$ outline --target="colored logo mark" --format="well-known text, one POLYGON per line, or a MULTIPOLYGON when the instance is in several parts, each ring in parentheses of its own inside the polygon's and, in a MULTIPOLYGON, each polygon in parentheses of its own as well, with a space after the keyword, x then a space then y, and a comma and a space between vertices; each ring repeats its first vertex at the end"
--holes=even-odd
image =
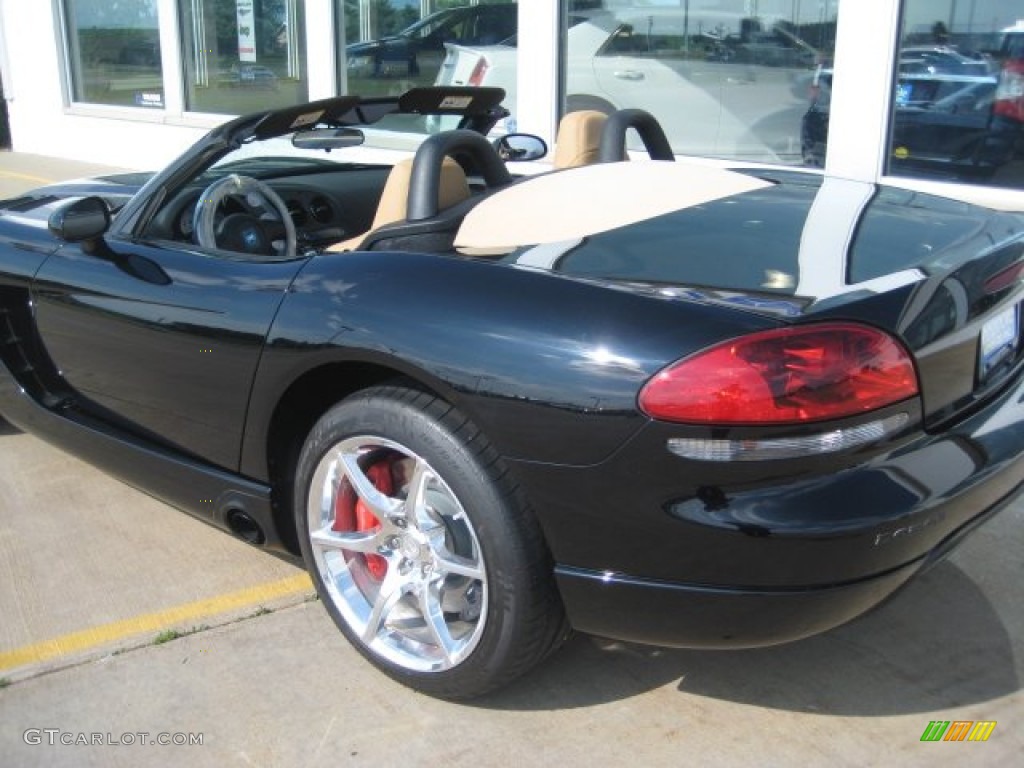
POLYGON ((987 741, 997 725, 997 721, 930 721, 919 741, 987 741))

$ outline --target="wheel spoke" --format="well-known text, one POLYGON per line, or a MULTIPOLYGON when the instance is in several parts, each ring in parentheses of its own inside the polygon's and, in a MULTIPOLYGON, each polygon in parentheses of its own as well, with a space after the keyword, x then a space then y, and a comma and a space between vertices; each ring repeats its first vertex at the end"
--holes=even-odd
POLYGON ((348 551, 369 554, 380 554, 385 548, 385 537, 381 528, 363 532, 358 531, 352 532, 333 530, 329 524, 310 534, 312 544, 323 549, 348 551))
POLYGON ((435 579, 425 585, 419 596, 419 606, 427 627, 448 662, 451 662, 457 647, 456 641, 452 636, 444 616, 441 597, 441 587, 443 580, 435 579))
POLYGON ((376 488, 358 464, 358 455, 347 453, 341 455, 340 459, 343 472, 357 494, 383 526, 400 514, 401 502, 385 495, 376 488))
POLYGON ((435 553, 438 570, 446 575, 462 576, 473 580, 484 581, 485 577, 484 571, 478 562, 447 553, 435 553))
POLYGON ((426 493, 433 475, 425 461, 416 460, 411 478, 409 480, 405 503, 406 518, 421 530, 427 531, 439 525, 427 512, 426 493))
POLYGON ((446 537, 446 528, 439 527, 434 531, 430 532, 428 539, 435 561, 437 570, 444 575, 462 576, 471 579, 483 582, 486 574, 479 561, 478 556, 474 553, 473 557, 468 558, 451 552, 448 547, 446 537))
POLYGON ((377 636, 388 615, 401 598, 405 592, 405 584, 398 575, 394 575, 397 569, 389 569, 388 574, 380 585, 380 589, 374 602, 362 635, 363 642, 370 645, 377 636))

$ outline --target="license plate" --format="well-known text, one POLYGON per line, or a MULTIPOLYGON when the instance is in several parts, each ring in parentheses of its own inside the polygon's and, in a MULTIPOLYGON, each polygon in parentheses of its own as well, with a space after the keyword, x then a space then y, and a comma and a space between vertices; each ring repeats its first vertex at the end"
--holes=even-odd
POLYGON ((979 373, 982 380, 996 367, 1013 353, 1017 346, 1019 334, 1018 306, 1014 305, 1008 308, 986 321, 982 328, 980 339, 979 373))

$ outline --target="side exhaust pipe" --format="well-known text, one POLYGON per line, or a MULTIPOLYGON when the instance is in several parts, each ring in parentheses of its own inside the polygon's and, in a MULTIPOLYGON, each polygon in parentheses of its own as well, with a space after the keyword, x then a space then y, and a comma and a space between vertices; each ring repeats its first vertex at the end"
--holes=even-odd
POLYGON ((228 511, 226 517, 227 526, 234 535, 251 544, 261 546, 267 541, 264 531, 254 519, 241 509, 235 508, 228 511))

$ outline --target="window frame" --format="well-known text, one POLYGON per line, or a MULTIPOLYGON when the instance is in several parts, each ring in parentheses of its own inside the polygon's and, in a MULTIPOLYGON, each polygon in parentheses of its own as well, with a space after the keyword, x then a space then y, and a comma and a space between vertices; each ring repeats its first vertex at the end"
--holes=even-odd
POLYGON ((1005 210, 1024 211, 1024 189, 976 185, 960 181, 945 181, 913 178, 887 173, 886 168, 892 129, 898 57, 905 0, 846 0, 840 5, 834 77, 841 83, 832 92, 828 148, 825 166, 826 174, 933 194, 1005 210), (867 57, 862 40, 887 41, 890 53, 888 57, 867 57))
MULTIPOLYGON (((886 132, 877 146, 878 157, 874 161, 878 170, 876 177, 872 181, 930 194, 1008 211, 1024 211, 1024 188, 1016 189, 1010 186, 995 186, 961 181, 915 178, 886 172, 887 158, 892 137, 893 114, 897 80, 896 63, 899 56, 900 38, 904 6, 909 0, 890 0, 893 6, 891 18, 887 19, 891 28, 888 33, 892 55, 888 62, 888 78, 878 82, 879 94, 883 99, 886 132)), ((825 169, 831 171, 826 162, 825 169)))
POLYGON ((80 101, 75 98, 75 81, 72 33, 66 0, 51 0, 52 13, 56 28, 56 37, 61 91, 65 112, 87 116, 118 117, 146 122, 162 122, 168 112, 170 80, 168 76, 172 71, 167 69, 169 60, 172 64, 177 51, 170 47, 177 44, 170 39, 165 10, 169 5, 162 0, 155 0, 157 14, 158 34, 161 48, 160 63, 161 70, 160 74, 163 87, 163 106, 158 108, 133 105, 106 104, 101 102, 80 101))
MULTIPOLYGON (((165 124, 189 128, 210 129, 231 119, 237 115, 187 110, 185 93, 186 83, 184 41, 184 20, 179 0, 156 0, 164 99, 164 106, 159 108, 105 104, 75 100, 71 33, 65 0, 51 0, 52 14, 54 22, 64 111, 68 115, 165 124)), ((317 63, 344 54, 333 32, 336 19, 340 19, 339 0, 304 0, 306 55, 303 63, 307 76, 308 99, 312 101, 333 96, 339 83, 335 67, 323 67, 317 63)))

